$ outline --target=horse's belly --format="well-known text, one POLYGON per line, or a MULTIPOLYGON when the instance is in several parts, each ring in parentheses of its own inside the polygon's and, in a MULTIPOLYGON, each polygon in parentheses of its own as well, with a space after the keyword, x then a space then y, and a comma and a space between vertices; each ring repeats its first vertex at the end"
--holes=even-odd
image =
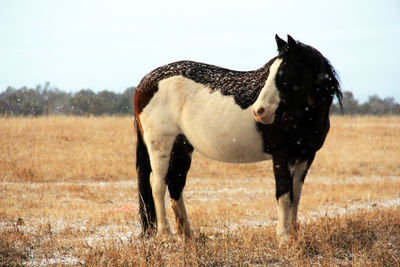
POLYGON ((189 137, 189 141, 190 141, 194 148, 202 154, 212 159, 224 162, 231 163, 248 163, 261 161, 271 159, 271 155, 263 152, 262 147, 255 143, 249 145, 249 142, 244 142, 240 138, 236 138, 235 136, 225 136, 220 138, 211 136, 206 134, 203 139, 198 137, 194 138, 189 137), (227 140, 220 140, 225 138, 227 140))
POLYGON ((219 161, 235 163, 247 163, 260 161, 270 159, 271 155, 263 152, 263 143, 261 134, 257 130, 256 123, 252 115, 251 108, 244 110, 235 104, 233 98, 229 96, 224 96, 218 92, 212 93, 207 92, 206 96, 207 100, 202 101, 202 94, 196 94, 186 100, 186 104, 182 111, 181 122, 180 122, 182 131, 195 149, 206 156, 219 161))

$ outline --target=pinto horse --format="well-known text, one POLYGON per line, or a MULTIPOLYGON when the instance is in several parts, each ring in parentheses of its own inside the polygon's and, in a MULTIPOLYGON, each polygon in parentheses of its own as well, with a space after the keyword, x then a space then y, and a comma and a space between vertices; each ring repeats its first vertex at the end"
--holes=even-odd
POLYGON ((178 233, 188 237, 192 235, 182 193, 190 166, 193 149, 212 159, 230 163, 249 163, 272 159, 276 185, 276 196, 278 207, 278 221, 276 231, 278 240, 285 243, 290 237, 290 225, 296 225, 297 213, 303 182, 317 152, 322 146, 330 127, 329 114, 334 95, 338 98, 340 106, 342 97, 337 76, 329 61, 317 49, 294 40, 289 34, 287 42, 275 35, 279 54, 262 67, 253 71, 235 71, 211 65, 189 61, 181 61, 165 65, 156 69, 145 76, 137 87, 134 97, 135 118, 137 127, 137 155, 136 164, 138 176, 138 184, 141 222, 144 234, 156 229, 159 234, 167 234, 171 231, 166 217, 165 196, 167 187, 170 195, 178 233))

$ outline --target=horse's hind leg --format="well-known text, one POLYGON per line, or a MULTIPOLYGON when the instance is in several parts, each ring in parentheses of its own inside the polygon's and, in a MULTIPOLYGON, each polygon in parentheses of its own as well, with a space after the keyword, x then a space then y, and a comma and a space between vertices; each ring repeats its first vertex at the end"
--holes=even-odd
POLYGON ((150 160, 152 171, 150 177, 150 181, 155 208, 156 212, 157 222, 157 227, 158 233, 163 234, 169 234, 170 230, 168 222, 166 215, 165 202, 166 180, 166 175, 167 175, 170 157, 175 138, 175 136, 168 136, 160 134, 149 134, 145 139, 148 147, 150 160))
POLYGON ((191 237, 191 230, 184 203, 183 196, 182 192, 185 185, 187 173, 190 167, 193 148, 184 135, 178 135, 176 139, 172 150, 170 159, 168 172, 166 178, 166 180, 171 198, 171 202, 173 210, 175 214, 176 229, 179 234, 184 234, 188 237, 191 237))

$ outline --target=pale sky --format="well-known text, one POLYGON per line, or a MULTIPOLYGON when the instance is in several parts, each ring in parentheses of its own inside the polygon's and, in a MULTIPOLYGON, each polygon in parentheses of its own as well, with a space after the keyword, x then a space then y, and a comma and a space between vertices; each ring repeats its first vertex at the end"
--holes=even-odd
POLYGON ((343 91, 350 91, 362 102, 375 93, 382 98, 392 96, 400 103, 400 0, 365 0, 353 1, 349 0, 329 1, 316 0, 288 1, 244 1, 224 0, 180 1, 176 0, 160 1, 145 0, 141 1, 59 0, 0 0, 0 91, 4 91, 9 86, 19 88, 23 86, 34 87, 47 81, 54 87, 69 92, 75 92, 81 89, 91 89, 96 92, 105 89, 119 93, 132 86, 136 86, 144 75, 160 65, 183 59, 195 60, 237 70, 252 70, 260 67, 276 55, 275 33, 286 39, 286 34, 313 46, 329 59, 339 74, 343 91))

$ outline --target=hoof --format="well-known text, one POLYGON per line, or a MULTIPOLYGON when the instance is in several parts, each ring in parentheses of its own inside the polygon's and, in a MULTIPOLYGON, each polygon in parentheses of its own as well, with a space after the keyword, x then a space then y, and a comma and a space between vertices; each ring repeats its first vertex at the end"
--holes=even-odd
POLYGON ((158 231, 157 234, 157 239, 158 239, 160 243, 170 242, 173 238, 173 236, 169 228, 165 228, 160 231, 158 231))
POLYGON ((278 243, 280 248, 285 247, 289 241, 291 237, 290 234, 290 230, 285 228, 286 229, 277 228, 276 234, 278 243))
POLYGON ((189 239, 192 238, 193 234, 191 227, 189 225, 183 226, 179 225, 177 228, 177 232, 179 235, 183 235, 184 237, 189 239))
POLYGON ((299 231, 300 227, 300 224, 296 221, 294 222, 292 222, 291 225, 291 229, 294 233, 295 232, 299 231))
POLYGON ((290 239, 290 235, 284 235, 282 236, 277 236, 277 240, 279 245, 279 248, 286 248, 288 245, 290 239))
POLYGON ((193 237, 193 233, 191 229, 185 229, 184 234, 185 239, 191 239, 193 237))
POLYGON ((157 230, 153 228, 151 230, 150 228, 145 230, 144 230, 139 234, 139 238, 143 239, 147 239, 151 237, 156 236, 157 232, 157 230))
POLYGON ((162 228, 158 230, 158 235, 161 236, 171 236, 171 231, 169 227, 164 227, 166 228, 162 228))

